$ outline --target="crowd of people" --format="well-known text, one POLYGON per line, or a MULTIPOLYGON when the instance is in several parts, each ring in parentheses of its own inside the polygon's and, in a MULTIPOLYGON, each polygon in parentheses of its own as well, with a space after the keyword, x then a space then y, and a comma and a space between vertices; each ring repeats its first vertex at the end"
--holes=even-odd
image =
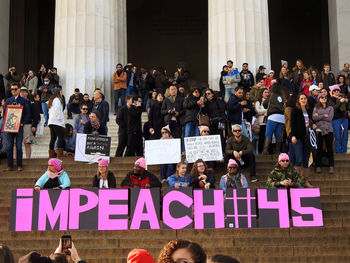
MULTIPOLYGON (((240 168, 249 167, 251 183, 257 181, 255 159, 257 154, 273 154, 288 153, 290 162, 304 179, 306 185, 311 186, 308 179, 311 154, 316 171, 320 173, 323 166, 328 166, 330 174, 334 173, 334 153, 346 153, 348 137, 349 83, 350 83, 349 64, 345 62, 343 70, 336 74, 331 71, 329 64, 325 64, 320 72, 314 67, 307 68, 299 58, 293 68, 289 68, 287 61, 283 61, 278 75, 271 69, 266 75, 264 65, 260 66, 255 76, 248 68, 248 63, 243 63, 240 72, 230 59, 222 69, 219 84, 220 91, 215 91, 207 86, 191 85, 189 72, 179 66, 174 74, 168 75, 163 68, 153 69, 149 72, 144 68, 139 69, 130 63, 125 66, 118 64, 112 78, 114 85, 114 109, 110 111, 110 106, 101 90, 96 88, 90 101, 89 94, 83 94, 76 88, 66 104, 56 67, 48 70, 43 65, 36 75, 34 69, 20 75, 13 66, 4 77, 8 81, 0 93, 2 102, 0 110, 2 123, 7 105, 23 105, 22 118, 17 132, 1 132, 2 151, 6 153, 8 160, 7 172, 14 169, 13 154, 16 148, 17 171, 22 171, 22 143, 24 143, 26 157, 30 158, 33 139, 39 125, 48 126, 50 131, 49 158, 59 158, 66 155, 74 155, 76 134, 80 133, 104 135, 108 134, 109 113, 114 111, 118 127, 118 145, 115 156, 143 156, 143 140, 181 138, 183 156, 187 156, 183 138, 193 136, 220 135, 226 165, 230 159, 235 160, 240 168), (148 121, 142 125, 142 112, 147 112, 148 121), (72 124, 67 123, 64 112, 67 107, 67 119, 73 119, 72 124), (42 112, 44 123, 40 123, 42 112)), ((171 175, 175 173, 175 163, 161 166, 161 182, 168 181, 171 175)), ((210 174, 214 171, 216 162, 205 163, 210 174)), ((215 187, 208 178, 210 187, 215 187)))
MULTIPOLYGON (((127 256, 127 263, 167 263, 171 262, 174 263, 240 263, 236 258, 227 255, 217 254, 211 257, 207 256, 206 252, 198 243, 187 240, 179 239, 168 241, 161 250, 156 261, 154 258, 147 250, 136 248, 129 252, 127 256)), ((18 263, 68 263, 70 258, 76 263, 86 263, 79 256, 76 248, 73 242, 71 242, 71 247, 67 249, 62 248, 62 239, 60 239, 59 244, 54 253, 47 257, 33 251, 24 256, 19 259, 18 263)), ((12 252, 9 247, 0 244, 0 262, 9 263, 16 263, 12 252)))

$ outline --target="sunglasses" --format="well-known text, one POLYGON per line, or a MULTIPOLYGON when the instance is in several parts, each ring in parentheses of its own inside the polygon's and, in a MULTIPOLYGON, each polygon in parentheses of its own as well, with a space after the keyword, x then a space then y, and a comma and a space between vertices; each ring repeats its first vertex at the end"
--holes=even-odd
POLYGON ((166 131, 162 131, 161 134, 168 134, 170 132, 166 131))
POLYGON ((281 162, 287 162, 288 164, 289 160, 284 159, 286 160, 281 160, 281 162))
POLYGON ((213 93, 206 93, 206 95, 211 95, 213 93))
POLYGON ((207 130, 204 130, 201 132, 205 133, 209 133, 211 131, 207 130))
POLYGON ((333 92, 340 92, 340 90, 336 89, 337 90, 333 90, 333 92))
POLYGON ((87 108, 82 108, 82 110, 87 111, 89 109, 87 108))
POLYGON ((328 97, 324 96, 320 96, 320 99, 326 99, 328 97))
POLYGON ((11 91, 17 91, 19 89, 17 88, 11 88, 11 91))
POLYGON ((237 169, 237 167, 235 166, 231 166, 233 167, 228 167, 228 169, 237 169))
POLYGON ((241 132, 241 130, 233 130, 233 132, 238 133, 236 132, 241 132))

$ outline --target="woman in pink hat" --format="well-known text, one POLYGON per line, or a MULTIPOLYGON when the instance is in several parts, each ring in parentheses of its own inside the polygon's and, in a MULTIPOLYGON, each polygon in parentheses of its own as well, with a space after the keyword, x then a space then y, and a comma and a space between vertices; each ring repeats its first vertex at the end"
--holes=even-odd
POLYGON ((226 189, 229 188, 236 188, 234 189, 241 188, 248 188, 248 183, 245 176, 239 172, 239 166, 235 160, 233 159, 229 159, 227 167, 227 171, 228 173, 222 176, 220 181, 219 188, 224 191, 224 195, 226 193, 226 189))
POLYGON ((66 171, 63 170, 62 165, 62 161, 59 159, 55 158, 51 158, 48 162, 48 168, 46 172, 39 178, 35 184, 34 188, 38 193, 42 189, 65 189, 70 187, 71 183, 68 175, 66 171))
POLYGON ((107 159, 103 159, 102 158, 98 159, 98 165, 97 174, 94 176, 93 181, 92 187, 105 188, 116 188, 116 179, 113 173, 108 169, 109 165, 109 163, 107 159))

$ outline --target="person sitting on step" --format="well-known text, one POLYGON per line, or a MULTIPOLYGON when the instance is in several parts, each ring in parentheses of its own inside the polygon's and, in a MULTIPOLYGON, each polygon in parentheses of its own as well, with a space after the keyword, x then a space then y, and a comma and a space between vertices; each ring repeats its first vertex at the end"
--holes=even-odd
POLYGON ((227 167, 227 171, 228 173, 222 176, 220 181, 220 185, 219 186, 222 191, 223 189, 224 194, 226 193, 226 189, 229 188, 236 188, 234 189, 243 188, 248 188, 248 184, 247 180, 245 176, 239 172, 239 166, 235 160, 231 159, 229 159, 227 167))
POLYGON ((189 186, 191 179, 191 175, 187 173, 187 164, 184 162, 179 162, 176 167, 176 171, 174 175, 173 173, 168 179, 169 187, 174 187, 177 189, 189 186))
POLYGON ((157 187, 161 188, 162 185, 158 178, 153 174, 146 170, 146 162, 145 158, 142 157, 137 160, 136 161, 134 165, 133 171, 129 172, 124 179, 121 184, 121 187, 126 188, 150 188, 157 187))
POLYGON ((267 179, 267 187, 272 188, 302 188, 305 186, 305 182, 304 178, 303 178, 289 161, 289 156, 285 153, 281 153, 278 158, 278 162, 274 167, 267 179))
POLYGON ((48 162, 48 168, 46 172, 39 178, 35 184, 34 188, 38 193, 42 189, 65 189, 70 187, 71 183, 68 175, 66 171, 63 170, 62 165, 62 161, 59 159, 55 158, 51 158, 48 162))
POLYGON ((97 174, 94 176, 93 181, 92 187, 105 188, 116 188, 116 179, 113 173, 108 169, 109 165, 109 163, 107 159, 103 159, 102 158, 98 159, 98 167, 97 174))

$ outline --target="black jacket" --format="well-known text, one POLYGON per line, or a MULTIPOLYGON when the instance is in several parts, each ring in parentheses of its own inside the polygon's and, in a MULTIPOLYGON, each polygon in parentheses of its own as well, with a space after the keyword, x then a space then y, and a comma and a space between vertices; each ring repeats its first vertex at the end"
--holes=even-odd
POLYGON ((280 95, 276 93, 271 93, 267 99, 263 102, 263 107, 266 109, 268 109, 267 114, 267 116, 269 116, 273 114, 284 114, 284 103, 282 95, 280 95))
POLYGON ((241 100, 234 94, 232 94, 229 99, 228 103, 227 104, 227 119, 233 124, 241 124, 242 122, 242 109, 241 100))
POLYGON ((192 122, 196 121, 197 119, 198 114, 200 110, 200 106, 197 103, 197 102, 200 98, 199 96, 198 98, 191 95, 189 97, 184 100, 183 107, 185 110, 185 123, 192 122))
POLYGON ((135 133, 142 133, 141 120, 142 108, 140 107, 136 107, 135 105, 131 105, 129 109, 128 110, 128 119, 127 132, 128 134, 135 133))
POLYGON ((106 130, 104 126, 102 125, 100 125, 99 129, 96 130, 96 129, 92 127, 90 121, 88 122, 84 125, 84 129, 83 133, 86 134, 92 134, 92 132, 96 131, 100 134, 98 135, 107 135, 106 132, 106 130))
POLYGON ((244 87, 244 90, 248 90, 250 87, 254 86, 254 75, 249 70, 245 72, 243 70, 239 73, 241 80, 239 84, 240 85, 244 87))
MULTIPOLYGON (((114 175, 111 171, 108 171, 107 177, 108 187, 109 188, 116 188, 116 179, 114 175)), ((93 179, 92 187, 98 187, 99 189, 100 183, 100 179, 96 174, 93 179)))
POLYGON ((118 134, 126 133, 127 132, 128 118, 128 109, 127 105, 123 105, 119 110, 116 117, 116 123, 117 123, 119 127, 118 132, 118 134))
MULTIPOLYGON (((330 106, 332 106, 334 109, 334 115, 333 120, 334 120, 342 118, 347 118, 347 112, 349 109, 349 104, 344 102, 343 102, 342 104, 340 101, 341 98, 336 99, 335 97, 331 97, 329 100, 330 106), (344 105, 346 106, 342 106, 343 103, 346 104, 344 105)), ((342 97, 344 97, 343 95, 342 97)))
POLYGON ((36 101, 32 102, 30 106, 31 106, 31 111, 32 127, 34 127, 36 128, 41 119, 40 114, 42 110, 40 101, 36 101))
POLYGON ((164 127, 164 120, 162 117, 161 111, 162 103, 159 103, 157 100, 156 102, 152 104, 150 111, 149 118, 149 128, 153 128, 154 129, 154 133, 152 137, 152 138, 159 139, 161 136, 161 128, 164 127))
POLYGON ((222 121, 226 121, 226 115, 225 111, 226 107, 225 102, 221 101, 214 97, 212 100, 206 100, 205 105, 205 107, 203 111, 209 116, 211 124, 216 124, 222 121))
MULTIPOLYGON (((298 140, 300 140, 304 141, 306 137, 306 133, 305 120, 302 110, 295 107, 295 108, 292 109, 291 116, 291 130, 290 137, 291 139, 294 135, 298 140)), ((311 120, 312 113, 308 111, 309 119, 309 126, 312 126, 312 118, 311 120)))
POLYGON ((121 184, 121 187, 126 188, 132 188, 136 186, 140 188, 144 188, 147 183, 152 187, 157 187, 161 188, 163 186, 162 185, 158 178, 153 174, 146 170, 144 170, 143 175, 139 175, 134 173, 134 171, 129 172, 124 179, 121 184))
POLYGON ((101 117, 101 126, 106 126, 108 121, 109 121, 109 103, 104 100, 100 101, 102 102, 96 103, 94 104, 93 109, 93 110, 97 110, 100 113, 101 117))
MULTIPOLYGON (((213 173, 209 171, 208 170, 207 176, 206 183, 210 183, 210 188, 215 188, 215 177, 213 173)), ((200 180, 199 182, 198 178, 191 177, 190 186, 192 186, 194 188, 201 188, 199 184, 200 180)))
POLYGON ((176 112, 179 112, 179 116, 176 117, 177 122, 180 123, 180 117, 184 115, 185 111, 183 107, 184 100, 182 96, 177 95, 174 102, 170 102, 172 101, 168 98, 166 98, 163 102, 161 109, 161 112, 164 117, 164 121, 165 125, 169 124, 173 115, 168 113, 169 110, 175 109, 176 112))

